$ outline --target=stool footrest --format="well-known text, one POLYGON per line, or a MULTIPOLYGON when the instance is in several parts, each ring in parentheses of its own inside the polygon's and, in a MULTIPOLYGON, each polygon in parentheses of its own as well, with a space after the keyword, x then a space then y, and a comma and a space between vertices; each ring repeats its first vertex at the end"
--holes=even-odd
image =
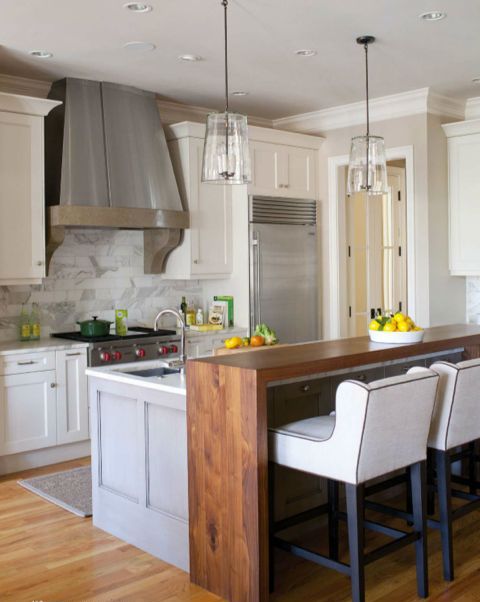
POLYGON ((275 522, 273 526, 275 532, 281 531, 306 521, 311 520, 317 518, 323 514, 328 513, 328 504, 325 503, 319 506, 310 509, 298 514, 280 520, 275 522))
POLYGON ((365 502, 365 507, 371 510, 386 514, 393 517, 400 518, 408 522, 413 522, 413 514, 409 513, 396 508, 391 507, 381 503, 367 500, 365 502))
POLYGON ((420 539, 420 533, 416 532, 410 532, 412 533, 407 533, 397 538, 393 541, 385 544, 366 554, 364 558, 365 564, 368 564, 386 555, 394 552, 420 539))
POLYGON ((299 545, 295 545, 287 541, 274 536, 273 541, 276 546, 296 556, 300 557, 318 564, 335 570, 349 576, 351 575, 351 570, 349 565, 312 551, 299 545))

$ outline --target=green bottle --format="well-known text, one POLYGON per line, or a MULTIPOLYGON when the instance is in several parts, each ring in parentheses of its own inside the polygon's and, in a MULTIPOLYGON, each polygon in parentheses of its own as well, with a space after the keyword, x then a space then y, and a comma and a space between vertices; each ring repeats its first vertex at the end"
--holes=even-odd
POLYGON ((23 304, 19 320, 19 335, 20 341, 29 341, 31 333, 30 322, 30 317, 27 311, 25 304, 23 304))
POLYGON ((185 325, 186 323, 187 306, 186 297, 184 296, 182 296, 182 300, 180 306, 180 312, 183 318, 185 325))
POLYGON ((38 303, 32 303, 32 310, 30 316, 30 340, 39 340, 41 335, 40 314, 38 303))

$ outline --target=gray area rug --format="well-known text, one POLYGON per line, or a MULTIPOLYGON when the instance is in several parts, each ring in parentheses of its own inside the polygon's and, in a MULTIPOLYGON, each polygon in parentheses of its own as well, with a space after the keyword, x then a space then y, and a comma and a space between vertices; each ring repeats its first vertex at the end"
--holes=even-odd
POLYGON ((18 481, 19 485, 49 501, 81 517, 88 517, 92 515, 92 494, 91 467, 89 466, 51 474, 40 476, 18 481))

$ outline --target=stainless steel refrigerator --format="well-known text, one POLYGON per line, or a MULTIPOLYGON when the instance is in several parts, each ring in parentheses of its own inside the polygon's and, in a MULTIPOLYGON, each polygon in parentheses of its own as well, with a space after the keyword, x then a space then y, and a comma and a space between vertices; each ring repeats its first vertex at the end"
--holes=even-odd
POLYGON ((251 333, 257 324, 264 323, 275 330, 281 343, 291 343, 318 340, 318 286, 316 220, 316 202, 309 200, 251 196, 249 200, 250 274, 250 299, 251 333))

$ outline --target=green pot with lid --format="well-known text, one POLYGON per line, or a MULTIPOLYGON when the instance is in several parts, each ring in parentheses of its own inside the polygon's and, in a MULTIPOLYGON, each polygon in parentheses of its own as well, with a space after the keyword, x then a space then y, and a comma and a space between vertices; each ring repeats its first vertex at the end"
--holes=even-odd
POLYGON ((106 336, 110 334, 110 327, 113 322, 101 319, 98 319, 98 316, 93 316, 91 320, 77 321, 77 323, 80 327, 80 332, 82 336, 89 337, 99 337, 106 336))

